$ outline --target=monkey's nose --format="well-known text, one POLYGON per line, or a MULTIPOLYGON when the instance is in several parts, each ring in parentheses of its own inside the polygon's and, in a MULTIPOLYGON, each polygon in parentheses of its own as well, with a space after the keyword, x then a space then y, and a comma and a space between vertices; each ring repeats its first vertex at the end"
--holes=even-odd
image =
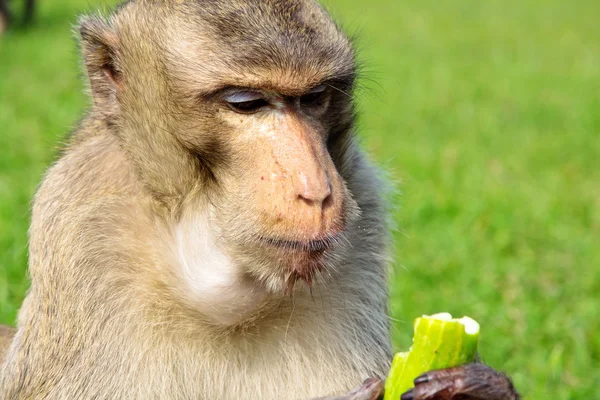
POLYGON ((297 190, 298 198, 304 201, 310 205, 325 206, 329 201, 332 194, 331 183, 329 177, 324 174, 322 177, 308 177, 305 173, 301 172, 298 175, 298 181, 297 190))

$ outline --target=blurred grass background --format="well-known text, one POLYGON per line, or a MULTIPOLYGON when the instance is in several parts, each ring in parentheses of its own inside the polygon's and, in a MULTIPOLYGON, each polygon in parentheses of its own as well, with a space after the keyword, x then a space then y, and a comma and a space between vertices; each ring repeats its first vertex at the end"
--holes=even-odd
MULTIPOLYGON (((562 1, 512 0, 326 0, 326 5, 351 34, 356 35, 365 76, 359 98, 361 112, 360 131, 367 149, 390 174, 399 192, 393 199, 393 217, 397 224, 394 272, 391 281, 391 312, 395 319, 394 344, 401 349, 410 345, 412 319, 421 314, 443 311, 472 316, 483 325, 481 352, 485 362, 510 373, 527 399, 600 399, 600 124, 600 2, 593 0, 562 1)), ((16 313, 28 286, 25 268, 30 199, 46 168, 55 159, 61 141, 80 118, 89 101, 84 95, 76 44, 71 33, 78 12, 106 7, 107 1, 94 0, 39 1, 35 24, 29 29, 14 29, 0 38, 0 323, 14 324, 16 313)))

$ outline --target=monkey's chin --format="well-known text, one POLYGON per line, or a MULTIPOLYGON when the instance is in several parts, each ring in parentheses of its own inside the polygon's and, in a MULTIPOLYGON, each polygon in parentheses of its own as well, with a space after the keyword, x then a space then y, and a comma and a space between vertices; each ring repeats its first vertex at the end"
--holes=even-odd
POLYGON ((330 254, 335 248, 333 241, 322 240, 307 242, 297 242, 285 240, 267 239, 261 239, 261 246, 273 261, 273 265, 271 271, 276 271, 269 274, 267 280, 267 287, 271 290, 286 295, 290 295, 299 284, 308 290, 310 290, 320 276, 327 273, 327 267, 330 254))
POLYGON ((326 270, 326 261, 325 250, 320 251, 310 252, 305 252, 292 255, 288 275, 285 283, 284 294, 291 294, 297 283, 304 283, 308 289, 312 289, 313 285, 320 275, 322 275, 326 270))

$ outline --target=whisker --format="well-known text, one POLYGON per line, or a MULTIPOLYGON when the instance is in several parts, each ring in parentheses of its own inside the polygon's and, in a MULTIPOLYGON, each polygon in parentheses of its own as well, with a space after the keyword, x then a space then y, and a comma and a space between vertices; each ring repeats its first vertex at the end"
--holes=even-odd
POLYGON ((343 94, 349 98, 352 98, 352 95, 341 89, 333 85, 329 84, 327 84, 327 86, 343 94))

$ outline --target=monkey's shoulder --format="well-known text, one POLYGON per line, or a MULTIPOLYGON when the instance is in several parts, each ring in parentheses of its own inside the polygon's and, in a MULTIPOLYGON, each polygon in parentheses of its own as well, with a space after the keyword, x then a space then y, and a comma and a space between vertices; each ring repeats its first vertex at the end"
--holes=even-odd
POLYGON ((4 325, 0 325, 0 365, 3 363, 5 355, 15 333, 15 329, 4 325))

